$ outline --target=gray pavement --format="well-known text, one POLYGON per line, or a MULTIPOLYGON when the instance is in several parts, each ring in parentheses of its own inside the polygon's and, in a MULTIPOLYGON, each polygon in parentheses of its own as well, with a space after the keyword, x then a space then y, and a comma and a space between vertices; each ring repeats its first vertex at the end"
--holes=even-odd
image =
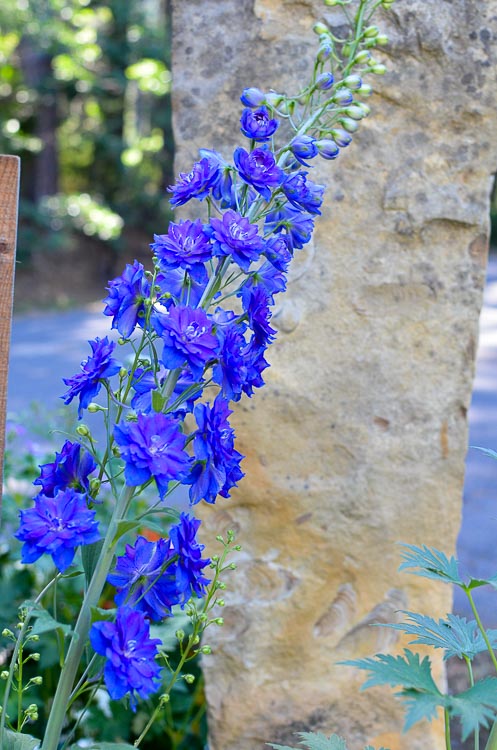
MULTIPOLYGON (((109 334, 110 319, 101 315, 102 303, 97 303, 86 308, 64 312, 39 312, 16 316, 13 321, 8 396, 8 412, 20 414, 30 402, 42 402, 47 410, 58 409, 62 403, 59 397, 66 390, 61 377, 68 377, 79 371, 80 362, 90 351, 88 339, 109 334)), ((467 456, 462 525, 458 541, 458 555, 463 568, 475 576, 487 577, 497 573, 497 462, 478 451, 470 449, 467 456)), ((469 445, 480 446, 497 450, 497 259, 490 259, 482 314, 480 324, 480 338, 473 398, 469 414, 470 430, 469 445)), ((475 597, 487 625, 497 627, 497 593, 487 587, 475 590, 475 597)), ((470 612, 465 597, 455 590, 454 611, 467 616, 470 612)))

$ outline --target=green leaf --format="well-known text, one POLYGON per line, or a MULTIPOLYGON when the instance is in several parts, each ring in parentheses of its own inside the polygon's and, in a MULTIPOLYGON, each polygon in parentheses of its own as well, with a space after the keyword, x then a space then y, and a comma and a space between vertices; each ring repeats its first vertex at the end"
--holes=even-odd
POLYGON ((434 548, 428 548, 427 546, 419 547, 407 544, 402 544, 407 551, 403 553, 403 561, 398 570, 403 570, 413 568, 417 568, 417 570, 409 570, 410 573, 431 579, 439 580, 461 586, 465 585, 459 575, 457 560, 453 557, 449 558, 442 552, 434 548))
POLYGON ((478 682, 468 690, 455 696, 448 696, 447 703, 451 716, 458 716, 462 724, 462 738, 463 742, 468 736, 481 727, 487 728, 495 718, 497 707, 497 677, 489 677, 478 682))
POLYGON ((118 523, 116 534, 113 539, 112 544, 114 544, 123 536, 129 531, 133 530, 139 527, 142 524, 138 521, 134 520, 123 520, 118 523))
MULTIPOLYGON (((86 748, 86 750, 136 750, 135 747, 125 743, 102 742, 98 742, 86 748)), ((69 750, 81 750, 80 745, 71 745, 69 750)))
MULTIPOLYGON (((388 624, 380 626, 398 630, 417 637, 409 641, 410 644, 421 644, 444 649, 444 661, 456 655, 460 659, 466 657, 473 659, 476 654, 485 651, 487 647, 475 620, 469 622, 464 618, 449 613, 446 620, 441 619, 437 621, 431 617, 407 611, 402 613, 407 616, 407 621, 402 623, 388 624)), ((487 634, 493 647, 497 647, 497 630, 488 630, 487 634)))
POLYGON ((105 609, 98 607, 91 607, 91 622, 93 623, 99 621, 114 621, 116 613, 117 609, 105 609))
POLYGON ((151 391, 152 401, 152 408, 154 412, 160 413, 164 407, 165 403, 165 399, 159 391, 155 389, 151 391))
POLYGON ((421 662, 419 654, 415 654, 408 649, 404 649, 404 656, 399 655, 379 654, 372 658, 367 658, 356 660, 349 660, 337 663, 356 667, 370 672, 370 678, 362 685, 361 690, 377 685, 400 686, 405 689, 411 689, 423 691, 436 695, 441 695, 431 675, 431 663, 429 657, 425 657, 421 662))
POLYGON ((23 603, 23 606, 28 608, 31 612, 31 616, 35 621, 32 627, 31 633, 39 635, 43 633, 60 630, 64 635, 68 635, 73 632, 71 627, 67 624, 59 622, 52 617, 53 616, 39 604, 28 600, 23 603))
MULTIPOLYGON (((347 746, 344 739, 335 734, 332 735, 328 738, 324 735, 320 733, 308 732, 300 732, 296 735, 301 738, 299 744, 310 750, 347 750, 347 746)), ((272 743, 265 743, 276 750, 298 750, 294 747, 284 746, 272 743)))
POLYGON ((97 564, 103 545, 103 540, 100 540, 89 545, 85 545, 81 547, 82 562, 85 575, 86 585, 89 586, 91 580, 97 564))
POLYGON ((12 732, 9 730, 5 730, 5 736, 6 744, 4 750, 37 750, 40 746, 40 740, 34 738, 30 735, 20 733, 12 732))
POLYGON ((438 708, 445 705, 444 696, 432 694, 415 690, 404 690, 396 695, 401 698, 405 705, 406 713, 403 731, 406 732, 415 724, 420 721, 425 719, 429 721, 436 717, 438 708))

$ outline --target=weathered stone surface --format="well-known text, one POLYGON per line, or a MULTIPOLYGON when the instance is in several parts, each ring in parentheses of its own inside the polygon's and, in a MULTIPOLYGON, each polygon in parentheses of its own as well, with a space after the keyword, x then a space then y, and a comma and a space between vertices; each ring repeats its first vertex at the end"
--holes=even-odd
MULTIPOLYGON (((327 206, 316 228, 314 245, 302 254, 275 320, 280 332, 271 353, 266 388, 238 406, 234 419, 247 477, 233 498, 203 512, 208 532, 234 527, 245 550, 226 596, 225 627, 215 634, 215 656, 205 660, 212 750, 259 750, 267 740, 288 744, 294 731, 314 729, 345 734, 354 749, 366 741, 393 749, 436 750, 443 747, 440 724, 422 726, 407 737, 400 735, 401 714, 388 691, 374 690, 358 695, 362 675, 335 664, 339 660, 402 647, 391 631, 368 627, 369 622, 394 620, 397 610, 407 608, 441 616, 451 607, 451 590, 416 577, 398 574, 398 540, 453 550, 460 520, 466 428, 487 248, 489 200, 492 175, 497 170, 496 85, 497 0, 401 0, 380 21, 391 38, 389 74, 374 83, 373 113, 350 148, 336 162, 319 164, 312 178, 329 185, 327 206)), ((219 149, 228 157, 238 138, 239 94, 244 86, 293 90, 306 75, 314 41, 310 27, 321 16, 334 23, 338 12, 316 0, 174 0, 174 107, 179 169, 187 169, 201 146, 219 149)))

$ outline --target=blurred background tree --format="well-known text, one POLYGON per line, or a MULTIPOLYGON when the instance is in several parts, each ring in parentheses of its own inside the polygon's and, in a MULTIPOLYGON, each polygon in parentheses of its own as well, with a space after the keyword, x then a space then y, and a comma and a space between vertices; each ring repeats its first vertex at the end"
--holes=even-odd
POLYGON ((0 152, 20 155, 22 159, 21 210, 18 256, 23 261, 35 252, 70 245, 79 236, 96 239, 115 249, 127 241, 121 234, 124 226, 134 242, 142 236, 146 246, 153 232, 165 232, 169 211, 165 187, 172 182, 171 170, 173 151, 170 92, 170 0, 12 0, 0 4, 0 152))

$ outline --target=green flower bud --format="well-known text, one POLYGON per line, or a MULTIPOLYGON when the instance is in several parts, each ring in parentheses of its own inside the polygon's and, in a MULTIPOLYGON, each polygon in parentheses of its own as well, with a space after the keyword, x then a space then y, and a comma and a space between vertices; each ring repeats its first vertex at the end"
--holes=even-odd
POLYGON ((203 654, 210 654, 212 653, 212 649, 209 645, 205 645, 201 647, 200 652, 203 654))
POLYGON ((235 538, 235 532, 231 529, 227 531, 227 539, 229 543, 233 542, 235 538))
POLYGON ((240 545, 235 545, 233 548, 234 551, 240 551, 242 550, 242 546, 240 545))
POLYGON ((96 495, 97 495, 101 486, 101 481, 97 478, 92 478, 90 481, 89 485, 90 489, 90 493, 95 496, 96 495))
POLYGON ((354 120, 345 116, 344 118, 340 118, 339 122, 344 129, 349 133, 353 133, 357 131, 358 127, 358 123, 354 120))
POLYGON ((338 5, 342 5, 342 0, 324 0, 324 4, 325 6, 334 7, 338 5))
POLYGON ((114 457, 119 457, 120 455, 120 451, 119 449, 115 444, 112 449, 112 453, 114 457))
POLYGON ((119 346, 120 344, 121 346, 127 343, 127 339, 120 337, 117 342, 119 346))
POLYGON ((386 72, 386 66, 382 64, 378 63, 377 63, 372 66, 371 65, 370 71, 375 74, 378 75, 384 75, 386 72))
POLYGON ((371 85, 367 83, 363 83, 359 89, 357 91, 358 94, 364 97, 368 97, 372 94, 373 90, 373 89, 371 85))
POLYGON ((371 54, 369 51, 365 50, 361 50, 356 56, 354 59, 354 64, 363 64, 369 62, 371 58, 371 54))
POLYGON ((185 674, 183 677, 183 678, 187 684, 193 684, 195 680, 195 676, 191 674, 185 674))
POLYGON ((196 635, 193 640, 192 643, 192 645, 198 645, 200 641, 200 639, 199 635, 196 635))
POLYGON ((316 22, 313 27, 314 34, 315 33, 319 35, 323 34, 326 35, 329 33, 327 26, 321 22, 316 22))
POLYGON ((34 661, 38 662, 40 659, 40 653, 36 652, 33 653, 29 655, 31 656, 27 657, 30 658, 34 661))
POLYGON ((234 570, 238 569, 237 568, 237 565, 234 563, 230 563, 229 568, 229 569, 234 570))
POLYGON ((77 434, 78 434, 83 437, 89 437, 91 433, 89 429, 85 424, 80 424, 76 429, 77 434))
POLYGON ((9 672, 7 670, 3 670, 0 674, 0 679, 5 680, 7 680, 9 676, 9 672))
POLYGON ((217 588, 221 590, 225 590, 227 587, 226 583, 224 582, 218 582, 217 584, 217 588))
POLYGON ((43 677, 41 676, 34 676, 36 677, 32 678, 32 683, 36 685, 41 685, 43 682, 43 677))
POLYGON ((224 607, 225 605, 225 600, 223 599, 218 599, 216 602, 216 604, 220 607, 224 607))
POLYGON ((87 409, 89 413, 95 413, 102 410, 102 407, 96 403, 92 402, 88 405, 87 409))
POLYGON ((222 543, 224 543, 224 540, 222 535, 217 535, 216 538, 216 540, 222 543))
POLYGON ((370 114, 371 110, 371 108, 366 104, 362 102, 356 102, 355 105, 358 108, 362 110, 364 118, 365 117, 366 117, 370 114))
POLYGON ((295 101, 293 100, 284 100, 281 104, 279 108, 279 111, 283 114, 285 114, 292 115, 294 111, 295 107, 295 101))
POLYGON ((179 642, 182 642, 185 636, 184 630, 178 629, 175 634, 176 637, 179 642))
POLYGON ((167 694, 162 694, 160 697, 159 701, 161 705, 164 705, 170 701, 170 696, 167 694))
POLYGON ((202 622, 206 622, 208 619, 207 615, 204 613, 202 613, 199 617, 199 621, 202 622))
POLYGON ((213 555, 211 559, 214 562, 218 562, 219 560, 219 555, 213 555))
POLYGON ((4 637, 15 638, 14 634, 10 629, 6 628, 5 627, 2 631, 2 636, 4 637))
POLYGON ((383 46, 387 45, 389 42, 389 37, 385 34, 381 34, 377 36, 376 41, 378 45, 383 46))
POLYGON ((214 623, 219 626, 223 626, 224 624, 224 619, 221 617, 217 617, 219 618, 215 618, 214 623))
POLYGON ((266 103, 272 107, 275 108, 279 106, 285 98, 280 94, 278 94, 274 92, 271 92, 266 95, 266 103))
POLYGON ((123 367, 121 367, 119 371, 119 376, 120 378, 124 378, 127 377, 128 373, 128 372, 127 368, 123 367))
POLYGON ((374 25, 371 25, 364 30, 364 36, 367 38, 373 38, 378 36, 380 30, 379 30, 378 26, 374 25))
POLYGON ((351 53, 352 51, 352 47, 349 43, 345 43, 343 46, 342 51, 344 56, 348 57, 351 53))
MULTIPOLYGON (((345 109, 345 113, 349 119, 350 118, 354 120, 359 120, 363 119, 366 115, 359 106, 351 105, 345 109)), ((354 132, 353 130, 349 132, 354 132)))

